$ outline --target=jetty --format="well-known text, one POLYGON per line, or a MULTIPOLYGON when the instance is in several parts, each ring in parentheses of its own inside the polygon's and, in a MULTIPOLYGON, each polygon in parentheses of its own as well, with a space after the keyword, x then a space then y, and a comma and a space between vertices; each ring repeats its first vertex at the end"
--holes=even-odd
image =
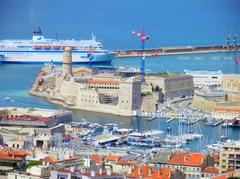
POLYGON ((219 120, 212 124, 213 126, 217 126, 224 122, 226 120, 223 119, 221 120, 219 120))
POLYGON ((172 55, 191 54, 211 53, 224 52, 239 52, 240 50, 240 45, 207 45, 205 46, 180 46, 168 47, 148 48, 144 50, 144 52, 141 49, 135 49, 117 50, 113 50, 116 54, 117 52, 116 58, 138 57, 143 55, 143 52, 145 56, 155 56, 172 55))
POLYGON ((171 118, 166 121, 168 123, 169 123, 175 119, 176 118, 171 118))
POLYGON ((200 118, 196 118, 198 119, 193 119, 186 122, 187 125, 189 125, 197 123, 202 120, 204 119, 200 118))

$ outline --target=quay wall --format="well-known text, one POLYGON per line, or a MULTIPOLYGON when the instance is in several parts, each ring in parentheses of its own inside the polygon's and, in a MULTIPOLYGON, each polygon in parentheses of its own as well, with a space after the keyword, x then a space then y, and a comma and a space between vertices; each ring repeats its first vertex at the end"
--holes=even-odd
MULTIPOLYGON (((231 45, 232 46, 222 45, 208 45, 206 46, 183 46, 169 47, 165 47, 153 48, 145 49, 144 54, 145 52, 145 56, 153 56, 170 55, 189 54, 207 53, 222 52, 235 52, 240 51, 240 45, 235 46, 231 45)), ((125 50, 115 50, 113 51, 117 53, 117 58, 131 57, 135 57, 142 56, 142 51, 139 49, 127 49, 125 50)))
POLYGON ((153 85, 153 89, 154 88, 157 86, 160 88, 164 96, 164 100, 176 97, 187 96, 192 96, 194 91, 193 78, 192 76, 186 75, 168 75, 164 76, 164 74, 161 78, 161 76, 146 76, 146 82, 153 85))
MULTIPOLYGON (((89 85, 85 84, 79 84, 73 81, 67 81, 60 78, 56 80, 56 87, 54 90, 52 98, 60 99, 60 98, 68 104, 73 104, 67 107, 85 110, 98 112, 111 113, 118 115, 131 116, 141 108, 142 99, 141 96, 141 84, 139 80, 132 79, 120 80, 118 89, 112 89, 112 92, 116 90, 118 94, 117 99, 118 97, 118 104, 105 104, 100 102, 100 94, 97 88, 89 88, 89 85)), ((108 93, 110 94, 105 93, 109 90, 104 90, 105 95, 112 95, 113 92, 108 93)), ((57 101, 52 101, 54 103, 57 101)), ((50 101, 51 102, 51 98, 50 101)))

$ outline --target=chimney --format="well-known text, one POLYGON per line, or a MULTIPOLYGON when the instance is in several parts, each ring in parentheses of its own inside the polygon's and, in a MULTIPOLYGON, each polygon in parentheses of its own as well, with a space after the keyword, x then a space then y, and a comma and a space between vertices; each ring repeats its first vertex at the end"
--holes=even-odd
POLYGON ((137 167, 138 171, 138 175, 141 175, 141 168, 139 167, 137 167))
POLYGON ((102 167, 100 167, 99 172, 100 176, 103 172, 102 171, 102 167))
POLYGON ((107 176, 111 176, 112 175, 111 168, 108 168, 107 171, 107 176))
POLYGON ((148 176, 152 176, 152 172, 150 168, 147 172, 148 174, 148 176))
POLYGON ((74 172, 75 171, 75 167, 73 166, 71 166, 70 169, 71 172, 74 172))
POLYGON ((95 177, 95 171, 91 171, 91 177, 95 177))

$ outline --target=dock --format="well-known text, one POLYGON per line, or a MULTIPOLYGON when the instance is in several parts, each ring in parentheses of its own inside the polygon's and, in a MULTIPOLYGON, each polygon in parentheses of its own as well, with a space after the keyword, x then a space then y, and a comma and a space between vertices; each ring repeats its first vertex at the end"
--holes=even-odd
POLYGON ((169 123, 175 119, 173 118, 171 118, 166 121, 168 123, 169 123))
POLYGON ((224 122, 226 120, 223 119, 221 120, 219 120, 213 124, 213 126, 217 126, 224 122))
POLYGON ((146 119, 149 121, 151 121, 157 119, 157 116, 152 116, 146 119))
POLYGON ((235 46, 233 45, 228 46, 226 45, 207 45, 205 46, 181 46, 167 47, 149 48, 144 50, 144 52, 141 51, 143 50, 137 49, 115 50, 112 51, 117 53, 116 57, 118 58, 137 57, 142 56, 143 52, 145 56, 157 56, 172 55, 191 54, 211 53, 224 52, 239 52, 240 50, 240 45, 235 46))
POLYGON ((196 118, 198 119, 191 120, 185 123, 188 125, 194 124, 197 123, 203 119, 200 118, 196 118))

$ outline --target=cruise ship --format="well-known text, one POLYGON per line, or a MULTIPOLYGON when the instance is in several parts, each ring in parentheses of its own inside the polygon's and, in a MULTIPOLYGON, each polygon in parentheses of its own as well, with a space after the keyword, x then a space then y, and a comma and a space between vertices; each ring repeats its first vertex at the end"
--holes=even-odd
POLYGON ((102 50, 102 44, 96 40, 96 37, 92 35, 92 39, 88 40, 64 40, 50 39, 44 38, 40 28, 33 32, 33 36, 32 40, 0 40, 0 62, 9 63, 46 63, 51 62, 56 63, 60 63, 62 59, 62 54, 65 47, 72 47, 72 63, 104 63, 108 62, 108 63, 112 61, 116 54, 107 50, 102 50))

